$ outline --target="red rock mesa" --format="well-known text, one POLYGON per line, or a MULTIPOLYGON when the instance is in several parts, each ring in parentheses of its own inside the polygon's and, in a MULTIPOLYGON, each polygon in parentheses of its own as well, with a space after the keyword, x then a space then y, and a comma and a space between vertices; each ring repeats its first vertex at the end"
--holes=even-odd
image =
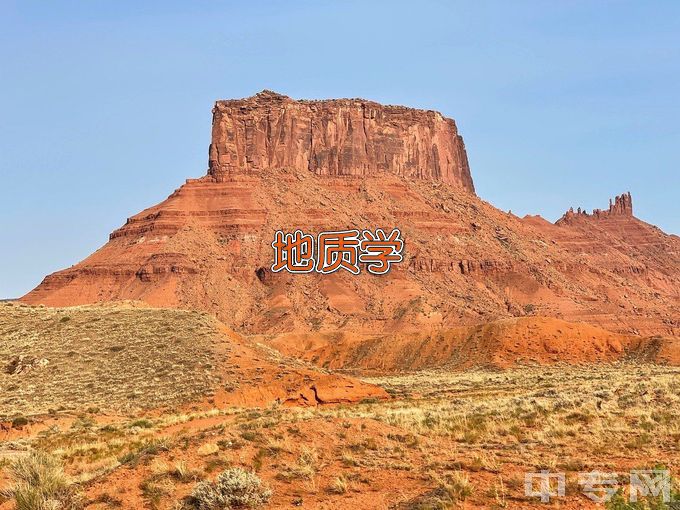
POLYGON ((324 101, 296 101, 285 96, 268 91, 264 91, 249 99, 218 101, 213 110, 212 142, 210 146, 209 174, 219 181, 234 173, 253 172, 270 168, 286 168, 307 169, 319 175, 334 176, 372 176, 385 172, 401 176, 437 180, 475 193, 462 137, 458 134, 455 122, 434 111, 426 111, 396 106, 386 106, 360 99, 348 99, 324 101))
POLYGON ((301 331, 435 332, 444 328, 528 315, 538 315, 588 322, 617 332, 672 335, 678 332, 680 311, 680 239, 633 217, 631 195, 618 196, 608 210, 588 214, 569 212, 555 225, 539 217, 520 218, 495 208, 475 195, 463 142, 454 123, 437 112, 383 105, 360 99, 298 101, 267 91, 247 99, 216 102, 207 176, 189 180, 164 201, 137 214, 111 234, 109 242, 79 264, 46 277, 38 287, 23 298, 25 302, 64 305, 132 299, 156 305, 208 310, 239 332, 254 333, 301 331), (405 241, 404 260, 385 276, 346 273, 295 275, 271 272, 273 232, 299 229, 312 233, 350 228, 400 228, 405 241))

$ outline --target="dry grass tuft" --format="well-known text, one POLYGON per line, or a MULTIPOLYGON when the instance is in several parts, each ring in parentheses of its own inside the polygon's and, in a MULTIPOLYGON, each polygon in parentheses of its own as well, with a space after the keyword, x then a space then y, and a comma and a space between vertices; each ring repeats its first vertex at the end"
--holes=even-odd
POLYGON ((52 509, 69 510, 78 510, 84 507, 79 494, 68 481, 60 462, 53 456, 43 452, 35 451, 16 460, 11 468, 11 473, 14 483, 7 492, 10 497, 14 499, 16 510, 48 510, 52 509))

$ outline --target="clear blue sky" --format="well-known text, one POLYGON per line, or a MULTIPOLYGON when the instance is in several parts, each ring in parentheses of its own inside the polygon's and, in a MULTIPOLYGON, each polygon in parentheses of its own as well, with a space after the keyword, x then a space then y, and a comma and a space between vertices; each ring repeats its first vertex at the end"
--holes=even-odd
POLYGON ((167 197, 186 178, 205 174, 213 100, 249 96, 267 87, 295 98, 365 97, 376 101, 438 110, 455 119, 465 139, 478 195, 500 208, 520 214, 537 213, 555 221, 569 206, 606 207, 610 196, 631 190, 637 216, 671 233, 680 233, 680 2, 538 1, 534 2, 352 1, 221 2, 217 1, 18 1, 0 3, 0 297, 18 297, 32 288, 48 273, 75 263, 106 242, 108 233, 122 224, 127 217, 167 197))

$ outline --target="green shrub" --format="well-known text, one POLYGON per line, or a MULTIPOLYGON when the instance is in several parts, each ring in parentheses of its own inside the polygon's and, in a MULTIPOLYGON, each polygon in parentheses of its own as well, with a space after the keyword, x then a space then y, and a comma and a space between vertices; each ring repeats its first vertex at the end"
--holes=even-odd
POLYGON ((232 468, 224 471, 218 476, 215 482, 207 481, 199 482, 194 488, 188 500, 189 504, 198 510, 217 510, 233 508, 254 508, 262 505, 270 499, 272 492, 254 473, 238 468, 232 468))
POLYGON ((29 420, 26 417, 22 416, 18 416, 13 419, 11 424, 12 428, 21 428, 29 424, 29 420))
POLYGON ((153 422, 147 419, 142 418, 144 419, 138 419, 132 422, 129 426, 132 427, 137 427, 146 429, 151 428, 154 426, 153 422))

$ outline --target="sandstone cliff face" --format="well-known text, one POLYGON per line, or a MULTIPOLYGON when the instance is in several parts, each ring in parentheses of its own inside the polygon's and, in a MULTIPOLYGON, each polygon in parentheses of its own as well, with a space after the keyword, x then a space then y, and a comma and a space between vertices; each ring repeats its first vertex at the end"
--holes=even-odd
POLYGON ((291 168, 311 171, 319 175, 334 176, 370 176, 384 172, 406 177, 441 181, 474 194, 474 187, 463 141, 453 120, 443 117, 440 113, 395 106, 385 106, 361 99, 351 99, 312 101, 297 101, 269 91, 263 91, 255 96, 241 100, 218 101, 213 110, 212 140, 209 152, 209 174, 219 181, 234 173, 251 172, 272 168, 291 168))

